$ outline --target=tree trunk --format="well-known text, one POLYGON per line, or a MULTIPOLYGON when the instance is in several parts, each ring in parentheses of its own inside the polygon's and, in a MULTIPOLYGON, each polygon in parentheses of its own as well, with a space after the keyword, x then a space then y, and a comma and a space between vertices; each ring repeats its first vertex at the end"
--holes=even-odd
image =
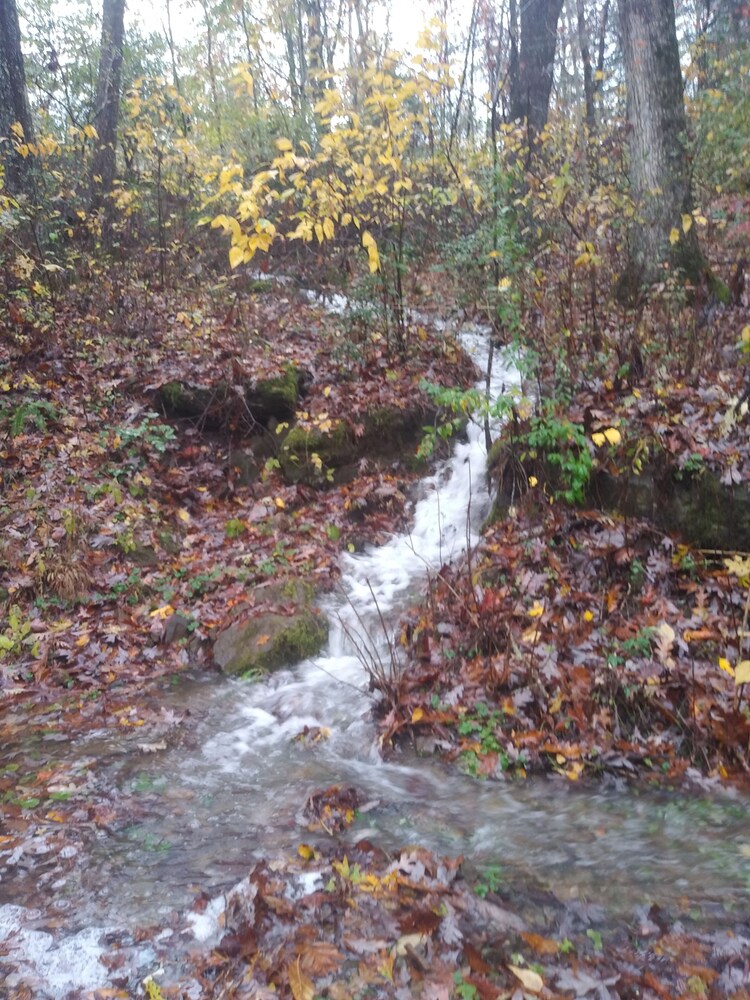
POLYGON ((94 211, 105 206, 105 217, 111 220, 112 210, 110 198, 113 189, 116 172, 116 153, 121 85, 121 76, 124 40, 124 22, 125 0, 103 0, 102 36, 94 114, 94 122, 98 135, 98 142, 94 155, 91 173, 91 206, 94 211))
POLYGON ((527 121, 530 148, 542 132, 547 122, 552 85, 557 38, 557 27, 564 0, 525 0, 520 5, 520 32, 521 36, 519 60, 520 117, 527 121))
POLYGON ((668 261, 682 269, 690 281, 697 284, 707 269, 699 247, 694 226, 684 233, 680 218, 692 210, 691 183, 686 146, 686 121, 673 0, 619 0, 622 44, 627 92, 627 112, 630 134, 630 170, 631 190, 638 207, 639 216, 632 233, 629 261, 617 291, 621 299, 633 300, 642 285, 654 284, 663 274, 664 261, 668 261), (669 236, 673 228, 679 233, 679 240, 672 246, 669 236))
POLYGON ((201 5, 203 10, 206 33, 206 56, 212 107, 216 128, 216 134, 220 148, 223 152, 224 145, 222 121, 218 90, 218 86, 214 56, 214 35, 210 9, 207 0, 201 0, 201 5))
POLYGON ((583 78, 585 102, 585 120, 588 133, 588 142, 594 136, 596 129, 595 98, 594 79, 590 51, 589 36, 584 7, 584 0, 577 0, 576 8, 578 37, 583 67, 583 78))
POLYGON ((31 143, 34 139, 33 128, 28 100, 23 59, 21 50, 18 14, 15 0, 0 0, 0 147, 5 168, 5 188, 10 194, 30 193, 30 178, 31 158, 25 158, 16 152, 13 136, 20 142, 31 143), (22 130, 22 136, 11 129, 17 122, 22 130))

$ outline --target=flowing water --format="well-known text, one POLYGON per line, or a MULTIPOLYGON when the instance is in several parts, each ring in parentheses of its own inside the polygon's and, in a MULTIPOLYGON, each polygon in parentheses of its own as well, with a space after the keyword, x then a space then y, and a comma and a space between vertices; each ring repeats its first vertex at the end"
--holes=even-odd
MULTIPOLYGON (((369 805, 346 835, 353 841, 365 836, 387 848, 415 842, 447 854, 465 856, 477 870, 499 864, 508 880, 552 888, 560 896, 604 905, 614 919, 647 902, 671 907, 687 898, 705 914, 747 913, 750 879, 746 799, 706 791, 691 797, 618 788, 579 789, 548 779, 519 784, 483 783, 445 769, 436 760, 408 758, 385 763, 379 755, 361 656, 387 664, 390 652, 382 623, 393 626, 401 609, 424 593, 429 574, 467 551, 489 506, 482 429, 472 426, 449 460, 423 482, 415 499, 411 532, 361 554, 342 556, 341 591, 326 606, 333 627, 325 654, 257 684, 213 677, 187 679, 162 695, 166 706, 191 713, 186 737, 175 746, 146 756, 126 734, 93 734, 71 748, 80 761, 95 760, 95 781, 135 800, 137 818, 128 829, 96 833, 66 875, 45 887, 42 907, 38 882, 22 859, 0 861, 0 933, 16 962, 22 958, 51 997, 108 983, 98 957, 102 930, 167 922, 172 910, 186 911, 199 890, 218 891, 242 878, 253 861, 311 840, 301 814, 307 795, 335 783, 354 786, 369 805), (331 736, 310 746, 293 739, 305 728, 326 727, 331 736), (359 659, 350 640, 353 634, 360 649, 359 659)), ((463 340, 481 368, 486 362, 487 332, 473 329, 463 340)), ((491 383, 495 396, 514 381, 514 371, 496 366, 491 383)), ((140 973, 149 972, 147 948, 140 973)))

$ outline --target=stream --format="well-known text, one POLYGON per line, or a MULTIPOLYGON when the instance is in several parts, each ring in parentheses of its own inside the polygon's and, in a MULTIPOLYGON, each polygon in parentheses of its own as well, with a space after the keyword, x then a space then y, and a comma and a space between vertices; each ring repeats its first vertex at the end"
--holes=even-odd
MULTIPOLYGON (((496 866, 510 883, 550 888, 559 897, 601 906, 610 920, 629 918, 644 904, 676 907, 687 898, 707 922, 747 913, 750 893, 750 833, 746 798, 704 787, 692 795, 631 789, 617 783, 580 789, 562 779, 485 783, 443 767, 437 760, 406 755, 393 762, 380 759, 364 667, 349 638, 353 634, 370 659, 388 663, 389 651, 383 625, 394 626, 402 609, 425 593, 427 578, 446 562, 460 559, 477 534, 490 502, 484 475, 484 431, 470 424, 466 440, 456 443, 452 457, 421 483, 414 504, 411 532, 360 554, 342 556, 341 590, 325 605, 332 627, 325 654, 255 684, 215 676, 182 678, 159 694, 160 704, 176 712, 190 711, 187 736, 176 744, 146 755, 132 732, 92 733, 72 745, 39 748, 93 765, 94 782, 135 798, 138 819, 126 830, 97 830, 63 876, 46 883, 28 857, 0 855, 0 945, 38 986, 35 996, 64 997, 112 983, 99 959, 103 934, 168 922, 174 910, 186 915, 200 890, 216 895, 241 879, 255 860, 316 842, 301 814, 309 793, 334 784, 353 785, 368 805, 343 837, 353 842, 365 837, 389 850, 412 842, 451 856, 463 855, 475 871, 496 866), (331 735, 310 746, 294 740, 304 728, 325 727, 331 735)), ((473 327, 461 339, 481 369, 486 365, 487 331, 473 327)), ((187 948, 193 935, 209 943, 217 929, 207 920, 183 920, 179 934, 187 948)), ((496 395, 516 379, 514 370, 495 365, 491 390, 496 395)), ((131 977, 152 971, 153 954, 145 944, 131 977)))

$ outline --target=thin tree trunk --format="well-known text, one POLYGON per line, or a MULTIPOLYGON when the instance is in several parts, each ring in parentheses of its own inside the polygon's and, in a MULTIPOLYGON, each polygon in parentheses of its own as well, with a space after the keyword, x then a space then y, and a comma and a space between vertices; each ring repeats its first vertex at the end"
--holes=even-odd
MULTIPOLYGON (((172 26, 170 0, 166 0, 166 39, 170 55, 173 83, 179 97, 182 98, 182 87, 177 65, 175 45, 172 26)), ((188 122, 183 107, 180 107, 180 112, 183 136, 187 137, 188 131, 188 122)))
POLYGON ((17 142, 29 144, 35 140, 28 99, 23 58, 21 48, 18 14, 15 0, 0 0, 0 134, 2 157, 5 168, 5 189, 12 194, 30 193, 31 158, 23 156, 16 152, 13 135, 17 142), (16 124, 22 130, 20 135, 15 128, 16 124))
POLYGON ((91 172, 91 206, 95 211, 105 206, 105 219, 112 220, 111 195, 116 174, 116 154, 124 38, 124 22, 125 0, 103 0, 102 35, 94 116, 94 122, 98 135, 98 141, 94 154, 91 172))
POLYGON ((510 121, 519 121, 523 119, 525 111, 522 96, 522 87, 519 54, 519 28, 517 4, 517 0, 510 0, 509 9, 509 38, 510 44, 509 61, 510 121))
POLYGON ((206 32, 206 55, 212 104, 216 125, 216 131, 219 147, 223 149, 223 136, 221 110, 219 101, 217 80, 213 55, 213 34, 209 6, 206 0, 200 0, 203 9, 206 32))
POLYGON ((585 17, 584 0, 577 0, 577 21, 578 37, 583 67, 583 78, 585 105, 585 121, 588 132, 589 140, 594 136, 596 129, 595 100, 594 82, 589 43, 589 35, 585 17))

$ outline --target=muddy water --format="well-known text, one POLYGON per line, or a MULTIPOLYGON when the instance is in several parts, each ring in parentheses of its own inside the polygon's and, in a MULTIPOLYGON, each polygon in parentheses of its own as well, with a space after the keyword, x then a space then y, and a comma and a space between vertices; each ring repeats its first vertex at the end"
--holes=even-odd
MULTIPOLYGON (((499 865, 502 878, 553 888, 557 894, 603 905, 612 917, 627 915, 644 902, 683 907, 686 899, 707 917, 747 913, 750 893, 750 836, 745 799, 705 792, 691 797, 629 791, 622 788, 579 789, 553 781, 489 785, 448 771, 430 758, 383 762, 378 753, 362 659, 388 667, 390 652, 387 632, 403 607, 426 590, 428 577, 447 561, 459 559, 476 534, 490 502, 484 479, 483 431, 470 426, 467 440, 458 443, 451 459, 421 484, 410 533, 364 553, 343 557, 341 591, 326 607, 333 625, 325 654, 257 685, 212 677, 183 680, 164 695, 167 707, 192 713, 178 744, 146 755, 127 734, 94 735, 58 753, 82 761, 95 760, 95 784, 133 800, 136 819, 126 830, 99 830, 78 854, 68 872, 40 890, 33 868, 19 858, 0 861, 0 933, 43 990, 56 997, 109 982, 99 959, 98 939, 104 928, 141 926, 166 920, 171 911, 188 909, 198 890, 219 891, 241 878, 253 860, 311 841, 300 814, 309 793, 334 783, 353 784, 368 803, 348 835, 353 840, 366 836, 387 848, 415 842, 452 855, 463 854, 477 871, 499 865), (309 746, 294 739, 305 729, 325 728, 328 737, 309 746)), ((466 335, 466 347, 484 364, 486 337, 478 330, 466 335)), ((491 385, 495 395, 514 380, 514 372, 495 368, 491 385)), ((149 950, 144 951, 138 975, 148 971, 149 950)))

